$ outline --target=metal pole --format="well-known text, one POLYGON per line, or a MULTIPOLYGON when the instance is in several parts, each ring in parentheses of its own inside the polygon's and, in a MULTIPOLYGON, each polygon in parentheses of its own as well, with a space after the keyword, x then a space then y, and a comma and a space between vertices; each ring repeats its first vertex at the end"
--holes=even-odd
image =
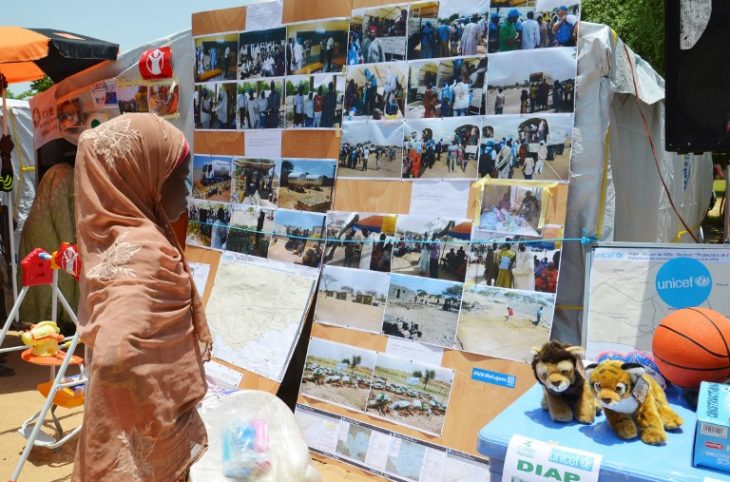
MULTIPOLYGON (((9 247, 10 253, 11 275, 14 301, 16 301, 18 296, 17 275, 17 256, 15 242, 15 237, 13 217, 14 217, 13 210, 13 200, 12 191, 4 193, 7 207, 8 219, 9 247)), ((16 321, 18 321, 17 312, 16 314, 16 321)))
POLYGON ((54 269, 52 271, 52 309, 51 320, 55 323, 57 323, 58 309, 58 270, 54 269))
POLYGON ((7 333, 8 332, 13 319, 15 318, 19 310, 21 304, 29 289, 26 285, 21 291, 12 308, 7 318, 0 334, 0 344, 1 346, 7 333))

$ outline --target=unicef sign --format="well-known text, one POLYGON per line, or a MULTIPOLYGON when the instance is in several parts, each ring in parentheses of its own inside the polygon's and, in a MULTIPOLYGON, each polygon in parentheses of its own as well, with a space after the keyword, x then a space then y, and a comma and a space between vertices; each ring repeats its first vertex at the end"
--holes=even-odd
POLYGON ((698 306, 704 303, 710 295, 712 288, 712 277, 705 265, 694 259, 685 257, 672 259, 664 264, 657 273, 656 280, 656 290, 661 299, 672 308, 679 309, 698 306))

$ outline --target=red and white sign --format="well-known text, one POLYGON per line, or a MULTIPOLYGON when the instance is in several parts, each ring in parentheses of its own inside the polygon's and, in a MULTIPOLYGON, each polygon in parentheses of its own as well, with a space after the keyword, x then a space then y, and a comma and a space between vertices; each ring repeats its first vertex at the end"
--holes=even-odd
POLYGON ((171 58, 171 51, 170 47, 158 47, 145 51, 142 55, 139 62, 139 68, 142 78, 147 80, 154 79, 162 79, 172 77, 173 73, 171 58))

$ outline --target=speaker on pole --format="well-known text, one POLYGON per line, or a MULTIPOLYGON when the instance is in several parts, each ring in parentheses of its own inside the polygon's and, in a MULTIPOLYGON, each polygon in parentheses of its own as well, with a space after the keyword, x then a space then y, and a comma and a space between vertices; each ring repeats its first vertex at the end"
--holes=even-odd
POLYGON ((730 0, 665 0, 666 95, 665 150, 676 152, 730 152, 730 0))

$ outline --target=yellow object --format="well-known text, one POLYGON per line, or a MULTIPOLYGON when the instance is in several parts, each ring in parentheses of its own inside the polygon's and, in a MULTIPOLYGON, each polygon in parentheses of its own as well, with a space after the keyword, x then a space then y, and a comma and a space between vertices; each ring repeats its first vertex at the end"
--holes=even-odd
POLYGON ((32 325, 30 329, 21 335, 21 339, 24 345, 31 347, 33 356, 41 356, 50 357, 55 356, 59 349, 59 342, 63 340, 63 336, 60 334, 60 330, 55 322, 51 321, 44 321, 37 324, 32 325))

